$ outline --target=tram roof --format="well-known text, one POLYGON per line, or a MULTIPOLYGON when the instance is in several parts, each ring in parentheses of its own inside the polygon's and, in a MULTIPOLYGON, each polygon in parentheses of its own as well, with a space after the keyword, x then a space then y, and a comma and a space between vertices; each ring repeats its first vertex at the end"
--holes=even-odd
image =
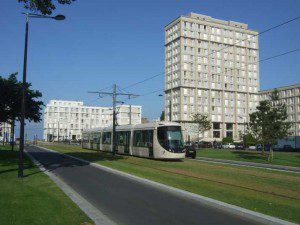
MULTIPOLYGON (((157 122, 146 123, 142 124, 128 125, 121 125, 116 127, 117 132, 119 130, 123 130, 138 129, 142 129, 153 128, 161 126, 180 126, 180 124, 176 122, 161 121, 157 121, 157 122)), ((112 130, 112 126, 107 126, 109 127, 103 127, 88 129, 83 130, 83 131, 88 132, 104 131, 108 131, 112 130)))

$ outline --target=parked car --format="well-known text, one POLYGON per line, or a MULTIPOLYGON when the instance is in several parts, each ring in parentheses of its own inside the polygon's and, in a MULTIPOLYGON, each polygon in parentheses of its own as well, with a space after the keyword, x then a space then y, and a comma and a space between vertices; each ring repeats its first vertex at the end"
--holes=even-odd
POLYGON ((194 144, 190 143, 186 143, 185 147, 186 151, 186 155, 184 156, 189 157, 195 159, 196 157, 196 149, 194 144))
POLYGON ((244 144, 240 143, 239 143, 235 145, 235 149, 240 150, 244 150, 245 148, 244 144))
POLYGON ((250 146, 249 145, 248 150, 256 150, 256 146, 252 145, 254 146, 250 146))
POLYGON ((235 145, 231 143, 226 143, 228 144, 224 144, 223 143, 222 148, 227 149, 235 149, 235 145))
POLYGON ((215 142, 217 141, 213 142, 213 148, 218 149, 222 149, 222 143, 220 142, 215 142))
POLYGON ((198 147, 201 148, 212 148, 212 143, 211 142, 207 142, 201 141, 200 143, 199 141, 198 147))
POLYGON ((284 151, 292 151, 295 149, 290 145, 284 145, 282 149, 284 151))
POLYGON ((262 151, 263 149, 263 145, 259 144, 256 145, 256 150, 258 151, 262 151))

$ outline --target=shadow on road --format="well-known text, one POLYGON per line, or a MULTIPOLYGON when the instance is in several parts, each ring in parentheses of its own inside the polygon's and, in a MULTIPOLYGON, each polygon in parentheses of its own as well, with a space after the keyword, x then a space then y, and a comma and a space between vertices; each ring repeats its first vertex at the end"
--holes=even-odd
POLYGON ((99 151, 87 152, 81 152, 77 151, 71 152, 65 152, 66 155, 58 154, 58 153, 41 150, 40 148, 32 146, 30 151, 29 152, 31 156, 32 156, 38 161, 49 171, 53 171, 59 168, 63 168, 70 167, 68 168, 86 166, 90 164, 90 162, 103 161, 113 161, 121 159, 125 158, 124 157, 119 155, 114 156, 110 153, 103 152, 99 151), (89 161, 89 162, 82 161, 68 157, 67 155, 82 159, 89 161))

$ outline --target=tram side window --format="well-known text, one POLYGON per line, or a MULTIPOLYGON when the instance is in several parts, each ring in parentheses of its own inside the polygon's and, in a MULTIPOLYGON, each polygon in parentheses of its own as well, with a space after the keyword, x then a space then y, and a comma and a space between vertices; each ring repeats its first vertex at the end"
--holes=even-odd
POLYGON ((103 132, 102 137, 102 143, 105 144, 111 144, 111 132, 103 132))
POLYGON ((134 131, 134 137, 133 146, 138 147, 140 147, 142 140, 141 131, 134 131))
POLYGON ((100 139, 101 135, 100 133, 93 133, 93 143, 98 144, 100 143, 100 139))
POLYGON ((121 132, 117 132, 117 145, 121 145, 119 146, 125 145, 125 132, 119 131, 121 132))
POLYGON ((142 131, 134 131, 134 138, 133 145, 136 147, 152 147, 153 145, 153 131, 151 130, 144 130, 142 131))
POLYGON ((89 141, 89 134, 87 133, 83 133, 83 138, 82 136, 83 142, 84 143, 88 143, 89 141))

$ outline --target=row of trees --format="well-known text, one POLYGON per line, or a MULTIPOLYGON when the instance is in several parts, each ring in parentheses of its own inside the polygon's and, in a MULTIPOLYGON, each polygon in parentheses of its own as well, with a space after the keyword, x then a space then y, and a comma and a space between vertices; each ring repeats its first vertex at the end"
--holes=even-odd
MULTIPOLYGON (((287 121, 288 116, 287 113, 287 109, 286 105, 279 101, 279 94, 276 89, 270 96, 270 100, 265 100, 260 102, 258 106, 256 111, 250 114, 250 120, 248 124, 244 124, 247 128, 245 133, 241 135, 245 143, 258 143, 263 145, 263 153, 264 155, 266 145, 270 147, 269 161, 273 161, 273 145, 275 145, 278 139, 281 139, 290 135, 289 129, 292 127, 292 123, 287 121)), ((211 122, 207 115, 197 113, 197 114, 192 115, 192 121, 198 125, 198 135, 200 141, 200 134, 206 131, 211 129, 211 122)))
MULTIPOLYGON (((11 137, 13 138, 15 135, 15 127, 16 121, 19 121, 21 117, 22 88, 22 82, 18 81, 17 77, 17 73, 13 73, 7 78, 0 76, 0 123, 7 123, 11 125, 11 137)), ((29 121, 40 122, 42 114, 41 111, 43 106, 43 102, 39 100, 42 96, 42 94, 40 91, 31 89, 31 84, 27 82, 25 86, 26 94, 25 99, 26 105, 25 112, 26 110, 25 119, 29 121)), ((12 151, 14 148, 14 143, 15 142, 11 141, 12 147, 12 151)))

